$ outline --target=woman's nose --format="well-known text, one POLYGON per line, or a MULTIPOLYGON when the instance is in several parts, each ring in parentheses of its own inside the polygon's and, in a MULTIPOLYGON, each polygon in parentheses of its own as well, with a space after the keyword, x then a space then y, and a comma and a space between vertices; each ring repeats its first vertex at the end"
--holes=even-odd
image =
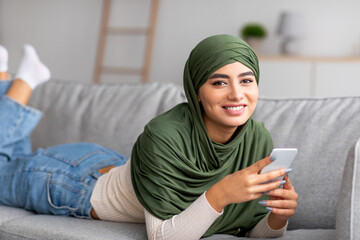
POLYGON ((239 86, 233 85, 230 89, 229 93, 228 94, 228 99, 234 101, 238 101, 244 98, 244 94, 243 89, 239 86))

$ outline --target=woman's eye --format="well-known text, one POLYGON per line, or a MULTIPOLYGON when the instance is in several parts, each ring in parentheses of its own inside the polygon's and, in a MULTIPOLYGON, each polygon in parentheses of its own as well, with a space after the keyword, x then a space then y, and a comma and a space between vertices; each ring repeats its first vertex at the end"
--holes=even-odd
POLYGON ((212 83, 212 85, 217 86, 225 85, 226 83, 223 81, 216 81, 212 83))
POLYGON ((248 84, 253 82, 253 80, 251 79, 243 79, 243 81, 242 79, 240 83, 243 84, 248 84))

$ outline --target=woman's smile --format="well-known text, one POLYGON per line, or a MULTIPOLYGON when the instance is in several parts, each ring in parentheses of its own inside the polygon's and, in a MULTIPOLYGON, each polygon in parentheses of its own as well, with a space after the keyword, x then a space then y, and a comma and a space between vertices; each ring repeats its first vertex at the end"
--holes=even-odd
POLYGON ((239 105, 229 104, 231 105, 227 105, 223 107, 228 114, 233 115, 238 115, 242 114, 245 110, 246 106, 245 104, 237 104, 239 105))

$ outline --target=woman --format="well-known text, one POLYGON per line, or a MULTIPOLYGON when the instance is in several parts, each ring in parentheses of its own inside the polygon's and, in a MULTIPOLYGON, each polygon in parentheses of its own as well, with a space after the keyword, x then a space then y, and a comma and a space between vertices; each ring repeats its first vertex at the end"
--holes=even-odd
MULTIPOLYGON (((104 220, 134 222, 146 222, 149 239, 196 239, 218 233, 255 237, 275 237, 284 235, 288 219, 294 214, 296 207, 297 195, 287 176, 282 180, 273 182, 269 181, 290 171, 283 169, 264 174, 258 174, 262 168, 273 161, 268 156, 272 148, 271 137, 263 125, 252 120, 251 116, 257 104, 259 70, 256 56, 249 46, 238 38, 227 35, 217 35, 205 39, 194 48, 185 66, 184 79, 184 86, 188 101, 155 118, 147 125, 135 144, 129 162, 120 154, 93 144, 69 144, 38 151, 31 155, 24 151, 20 154, 13 149, 24 149, 24 147, 12 147, 13 151, 1 151, 10 160, 3 164, 7 172, 0 175, 2 185, 9 185, 15 181, 20 185, 25 181, 36 183, 27 185, 28 190, 24 197, 31 200, 17 202, 9 197, 0 197, 0 203, 30 209, 37 212, 98 218, 104 220), (81 195, 74 197, 64 185, 81 190, 81 195), (12 162, 18 162, 13 171, 19 176, 3 177, 10 174, 12 162), (37 169, 37 180, 29 181, 35 174, 24 169, 37 169), (35 199, 44 199, 40 204, 35 199), (266 196, 270 196, 270 200, 265 200, 266 196), (36 184, 42 186, 32 187, 36 184)), ((32 74, 22 74, 23 59, 17 75, 21 80, 15 80, 0 102, 1 106, 12 115, 27 110, 33 117, 35 110, 22 106, 27 103, 11 93, 23 91, 31 93, 32 82, 27 83, 27 75, 33 75, 33 68, 24 68, 32 74), (10 113, 8 108, 16 108, 10 113)), ((38 59, 35 51, 25 48, 25 57, 31 54, 31 62, 36 63, 38 69, 47 69, 38 59)), ((26 138, 36 124, 37 118, 31 126, 25 127, 21 137, 26 138)), ((18 117, 6 122, 9 126, 19 122, 18 117)), ((13 143, 26 142, 22 138, 18 137, 13 143)), ((0 132, 2 140, 11 134, 0 132)), ((35 76, 31 79, 44 79, 43 75, 35 76)), ((6 196, 18 191, 11 188, 6 196)), ((21 129, 19 123, 16 129, 21 129)))

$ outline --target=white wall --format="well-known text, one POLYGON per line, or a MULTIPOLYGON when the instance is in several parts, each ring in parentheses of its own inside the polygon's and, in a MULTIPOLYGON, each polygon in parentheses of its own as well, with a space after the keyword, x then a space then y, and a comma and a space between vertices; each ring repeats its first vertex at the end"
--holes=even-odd
MULTIPOLYGON (((300 11, 304 14, 305 24, 305 31, 302 43, 302 55, 329 56, 343 56, 354 55, 360 42, 360 30, 357 26, 360 22, 360 1, 356 0, 306 0, 300 1, 286 0, 161 0, 156 31, 153 59, 150 77, 150 81, 169 81, 181 84, 184 64, 192 48, 202 39, 212 34, 227 33, 237 35, 241 26, 248 22, 261 22, 268 30, 269 36, 265 41, 261 51, 266 54, 277 54, 279 50, 279 39, 275 33, 281 11, 286 10, 300 11)), ((0 0, 0 43, 4 45, 9 49, 11 57, 11 71, 15 72, 20 58, 20 49, 23 42, 30 42, 35 46, 44 62, 49 65, 55 78, 71 80, 91 81, 96 52, 101 10, 101 0, 0 0)), ((115 4, 112 14, 112 25, 125 21, 135 21, 135 25, 142 25, 146 15, 147 0, 116 0, 125 2, 115 4), (124 11, 122 7, 131 3, 137 2, 136 8, 124 11)), ((111 39, 106 62, 113 60, 125 63, 137 64, 136 58, 141 58, 141 54, 136 53, 128 48, 127 51, 116 49, 125 44, 121 40, 111 39)), ((136 42, 130 39, 126 42, 136 42)))
POLYGON ((329 56, 340 56, 353 55, 353 46, 360 43, 360 28, 356 27, 360 21, 360 1, 354 0, 337 1, 333 0, 305 0, 301 1, 289 0, 202 0, 182 0, 162 0, 155 45, 154 63, 151 74, 152 80, 181 82, 183 65, 189 53, 198 41, 212 34, 227 33, 237 35, 240 27, 247 22, 260 22, 268 29, 269 35, 262 49, 264 54, 277 54, 279 50, 279 37, 275 35, 280 12, 286 10, 301 11, 304 15, 305 33, 302 42, 302 55, 329 56))
POLYGON ((90 81, 92 76, 97 43, 100 15, 101 1, 93 0, 16 0, 0 0, 0 43, 8 48, 10 59, 9 71, 16 72, 21 56, 21 50, 23 43, 29 43, 35 46, 41 58, 49 67, 54 77, 59 79, 72 80, 90 81))

